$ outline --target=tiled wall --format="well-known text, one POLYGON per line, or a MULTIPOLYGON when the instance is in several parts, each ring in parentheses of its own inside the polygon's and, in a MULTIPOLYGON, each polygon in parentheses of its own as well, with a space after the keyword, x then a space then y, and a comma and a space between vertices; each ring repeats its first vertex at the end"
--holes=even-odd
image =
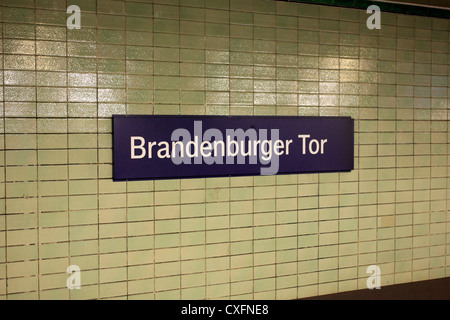
POLYGON ((449 154, 449 20, 382 12, 382 30, 370 30, 365 26, 369 15, 363 10, 263 0, 1 0, 0 105, 0 299, 87 299, 104 298, 155 299, 212 299, 217 298, 290 299, 366 288, 367 266, 376 265, 381 269, 381 286, 450 276, 449 154), (302 115, 350 115, 356 120, 355 171, 340 173, 132 182, 112 182, 112 114, 302 115), (66 29, 67 7, 74 4, 81 7, 81 30, 66 29), (78 265, 81 270, 81 290, 69 290, 66 286, 68 265, 78 265))

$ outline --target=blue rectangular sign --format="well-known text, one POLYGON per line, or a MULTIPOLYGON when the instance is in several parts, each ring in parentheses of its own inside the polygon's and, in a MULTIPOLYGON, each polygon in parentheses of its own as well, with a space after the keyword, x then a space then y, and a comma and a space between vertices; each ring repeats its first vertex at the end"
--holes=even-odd
POLYGON ((114 180, 147 180, 185 178, 309 173, 350 171, 354 169, 354 121, 349 117, 294 117, 272 116, 146 116, 134 115, 128 116, 118 115, 113 117, 114 159, 114 180))

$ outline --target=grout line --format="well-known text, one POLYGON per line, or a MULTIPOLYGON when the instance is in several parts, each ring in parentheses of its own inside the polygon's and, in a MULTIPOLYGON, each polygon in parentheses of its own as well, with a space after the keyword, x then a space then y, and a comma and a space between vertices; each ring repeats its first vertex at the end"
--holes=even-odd
MULTIPOLYGON (((153 189, 153 249, 152 255, 153 261, 153 300, 157 300, 156 281, 156 223, 157 222, 156 215, 156 211, 157 207, 156 202, 156 181, 154 180, 152 181, 153 189)), ((151 78, 152 76, 153 96, 153 105, 152 114, 155 115, 156 100, 155 89, 155 74, 154 70, 155 60, 155 52, 153 49, 153 53, 152 62, 153 62, 152 69, 153 67, 151 78)), ((154 39, 155 21, 155 3, 153 3, 152 8, 152 31, 153 29, 152 38, 152 46, 154 49, 154 45, 155 41, 154 39)))
MULTIPOLYGON (((180 214, 179 223, 179 230, 178 234, 180 247, 179 250, 179 299, 183 299, 182 277, 183 279, 182 268, 182 247, 183 249, 182 240, 182 220, 183 222, 182 215, 182 189, 181 185, 182 185, 181 179, 178 179, 178 189, 179 203, 178 205, 180 214)), ((178 73, 177 71, 178 77, 181 73, 181 39, 180 35, 181 29, 181 2, 178 7, 178 42, 179 44, 177 49, 178 53, 178 63, 177 67, 178 69, 178 73)), ((182 101, 182 91, 179 81, 178 90, 178 104, 177 102, 178 107, 177 114, 180 115, 182 114, 181 105, 182 107, 181 99, 182 101)))
MULTIPOLYGON (((153 287, 153 300, 156 300, 156 240, 156 211, 157 207, 156 202, 156 184, 155 180, 152 181, 153 191, 153 233, 152 260, 153 266, 152 264, 153 277, 152 281, 153 287)), ((156 98, 155 91, 155 75, 154 68, 155 62, 155 52, 156 51, 152 50, 152 76, 151 74, 152 82, 152 87, 153 91, 152 95, 152 110, 151 114, 155 115, 156 98)), ((154 49, 154 44, 155 16, 155 2, 152 5, 152 19, 151 23, 152 27, 152 41, 151 45, 154 49)))
MULTIPOLYGON (((449 204, 449 195, 448 184, 450 171, 449 170, 449 161, 448 157, 449 151, 449 129, 448 122, 447 120, 446 134, 447 132, 446 149, 446 179, 445 183, 446 191, 446 216, 447 214, 446 221, 446 239, 444 252, 445 266, 446 270, 445 271, 445 276, 448 277, 450 276, 450 224, 449 209, 450 211, 449 204)), ((446 120, 450 119, 448 115, 449 111, 448 99, 447 100, 447 106, 446 110, 447 114, 446 120)), ((447 67, 447 79, 449 79, 450 77, 450 68, 447 67)), ((450 84, 447 80, 447 92, 450 92, 450 84)), ((450 34, 449 39, 450 41, 450 34)), ((448 98, 448 93, 447 97, 448 98)))
POLYGON ((429 8, 441 10, 450 10, 450 7, 446 7, 430 5, 419 3, 414 3, 414 1, 410 2, 395 1, 389 0, 377 0, 375 1, 382 2, 383 2, 389 5, 389 4, 393 4, 407 7, 424 8, 429 8))
MULTIPOLYGON (((203 261, 204 267, 203 265, 204 281, 204 287, 203 291, 204 295, 204 299, 208 299, 208 293, 207 260, 208 234, 208 206, 207 179, 204 179, 204 196, 205 226, 204 249, 203 253, 204 253, 203 261)), ((203 31, 204 36, 203 39, 203 48, 201 49, 203 52, 203 67, 204 81, 202 90, 205 92, 205 98, 203 104, 203 109, 199 114, 205 115, 207 110, 206 95, 206 88, 207 84, 205 80, 206 80, 206 50, 207 44, 206 40, 207 36, 206 25, 207 25, 206 18, 206 11, 208 10, 206 7, 206 0, 202 9, 205 11, 205 16, 204 20, 203 31)))
MULTIPOLYGON (((231 297, 231 285, 232 277, 231 279, 232 256, 231 252, 232 246, 232 212, 232 208, 230 205, 229 209, 228 220, 229 225, 228 234, 228 281, 227 285, 228 289, 228 293, 227 296, 231 297)), ((228 54, 231 50, 231 38, 232 40, 231 33, 231 1, 229 1, 227 10, 225 9, 228 13, 228 54)), ((231 183, 232 178, 228 176, 228 201, 231 201, 232 181, 231 183)), ((227 114, 230 115, 230 108, 231 98, 229 93, 228 96, 228 107, 227 114)), ((231 67, 229 62, 228 65, 228 80, 230 79, 231 67)), ((228 62, 231 60, 228 58, 228 62)), ((207 63, 206 59, 204 63, 207 63)))
MULTIPOLYGON (((356 264, 356 289, 360 288, 359 282, 360 278, 360 248, 359 244, 360 232, 360 205, 361 183, 360 179, 361 175, 361 127, 361 123, 363 120, 361 116, 361 112, 359 109, 358 113, 358 117, 354 122, 357 127, 355 131, 355 135, 357 134, 358 138, 357 143, 358 141, 357 151, 358 149, 357 159, 354 164, 357 166, 358 174, 358 193, 356 197, 357 214, 356 219, 356 264)), ((358 41, 358 70, 362 70, 361 69, 361 43, 362 42, 358 41)), ((360 87, 361 81, 361 73, 358 71, 357 75, 358 79, 357 82, 360 87)), ((359 40, 361 35, 361 31, 358 29, 357 35, 359 40)), ((360 92, 359 95, 360 98, 360 92)))
MULTIPOLYGON (((101 167, 99 159, 100 155, 100 146, 99 137, 103 134, 99 132, 100 121, 104 121, 99 116, 99 111, 98 109, 99 101, 98 102, 99 95, 98 83, 99 73, 99 58, 98 46, 97 49, 97 54, 95 59, 97 64, 96 63, 97 72, 96 70, 97 82, 96 90, 97 98, 97 117, 95 117, 96 121, 97 131, 96 136, 97 134, 97 182, 97 229, 98 235, 97 233, 98 248, 97 246, 98 256, 98 262, 99 264, 97 272, 99 277, 98 278, 98 289, 97 287, 98 294, 99 299, 100 297, 100 290, 101 286, 100 279, 100 226, 100 202, 99 198, 100 194, 100 184, 101 180, 100 177, 101 167)), ((69 117, 67 113, 66 125, 67 123, 67 162, 67 172, 68 176, 67 181, 68 199, 67 200, 70 205, 70 190, 69 185, 70 181, 69 172, 69 163, 70 158, 69 153, 70 148, 69 147, 69 117)), ((232 258, 237 256, 230 253, 228 258, 229 260, 229 266, 228 270, 224 269, 224 273, 228 271, 229 279, 229 283, 224 283, 222 284, 227 285, 230 291, 228 296, 232 296, 232 291, 233 285, 232 278, 232 272, 238 269, 240 267, 232 268, 232 258)), ((66 94, 67 98, 66 112, 69 113, 69 96, 68 81, 69 73, 68 66, 69 62, 68 51, 68 46, 69 40, 67 34, 67 28, 66 30, 66 52, 67 56, 66 63, 67 68, 66 73, 66 86, 67 90, 66 94)), ((222 201, 228 205, 239 202, 241 200, 232 200, 231 191, 233 189, 232 185, 234 181, 233 178, 228 178, 228 200, 222 201)), ((207 281, 208 279, 208 273, 206 269, 206 263, 208 259, 206 255, 207 242, 206 241, 204 246, 205 250, 205 256, 202 260, 204 261, 205 265, 204 275, 205 277, 205 293, 207 297, 208 287, 207 281)), ((238 244, 238 242, 233 242, 231 237, 232 235, 232 230, 236 230, 236 228, 232 228, 231 225, 232 217, 229 210, 228 216, 230 226, 228 233, 229 237, 228 244, 229 248, 232 248, 232 243, 238 244)), ((382 160, 383 156, 379 156, 378 145, 377 148, 377 152, 376 157, 377 165, 377 176, 376 180, 370 181, 378 184, 380 175, 380 173, 383 169, 378 167, 379 162, 382 160)), ((38 240, 37 246, 39 251, 40 242, 39 244, 39 228, 40 230, 39 221, 39 198, 40 200, 39 186, 37 186, 37 198, 36 196, 37 206, 38 228, 37 232, 38 240)), ((156 261, 154 253, 155 251, 155 241, 153 243, 153 269, 154 273, 153 280, 154 285, 153 290, 154 297, 156 297, 156 292, 155 288, 156 280, 155 274, 156 270, 156 261)), ((37 31, 36 33, 37 26, 36 22, 34 26, 35 30, 35 37, 34 41, 35 45, 35 56, 34 54, 35 62, 35 71, 36 77, 38 72, 37 63, 37 31)), ((129 213, 128 202, 128 195, 131 194, 128 183, 127 181, 125 193, 127 197, 126 202, 126 222, 127 228, 128 226, 128 218, 129 213)), ((431 183, 433 179, 431 176, 432 170, 431 162, 429 166, 423 166, 422 168, 426 168, 430 170, 430 175, 429 179, 430 187, 428 190, 428 193, 430 198, 429 202, 430 206, 431 206, 431 195, 433 191, 431 187, 431 183)), ((127 245, 127 263, 126 267, 127 271, 127 284, 126 282, 127 290, 127 299, 129 294, 128 272, 129 268, 128 263, 128 240, 128 228, 127 229, 127 237, 126 241, 127 245)), ((3 104, 5 107, 5 76, 4 78, 5 70, 5 60, 3 56, 3 89, 3 104)), ((153 217, 153 222, 155 222, 155 208, 157 208, 155 201, 155 182, 153 181, 153 217)), ((181 213, 181 197, 183 190, 181 181, 179 181, 178 192, 179 201, 178 205, 181 213)), ((38 123, 38 109, 37 105, 38 87, 36 83, 35 89, 36 105, 36 128, 38 123)), ((181 236, 183 235, 181 227, 183 219, 180 213, 179 222, 180 230, 179 234, 180 238, 180 251, 183 247, 182 246, 181 236)), ((377 81, 377 112, 379 117, 381 109, 378 105, 380 102, 380 97, 378 94, 378 85, 380 85, 379 81, 377 81)), ((428 224, 428 237, 430 243, 431 235, 431 207, 430 208, 429 214, 430 220, 428 224)), ((412 203, 414 206, 414 169, 421 167, 417 166, 416 168, 415 163, 413 163, 413 176, 411 179, 413 183, 412 191, 413 195, 413 199, 412 203)), ((205 196, 205 231, 206 229, 206 220, 207 216, 206 211, 206 196, 207 192, 206 183, 205 179, 205 185, 203 189, 205 196)), ((68 229, 69 237, 69 260, 70 258, 70 211, 71 211, 69 206, 68 211, 69 231, 68 229)), ((181 271, 182 269, 180 265, 180 296, 183 297, 182 279, 183 275, 181 271)), ((3 155, 4 159, 4 168, 3 168, 5 176, 5 191, 6 189, 6 150, 3 155)), ((252 178, 253 182, 252 184, 253 192, 253 198, 252 196, 253 206, 255 203, 255 177, 252 178)), ((254 264, 255 260, 255 256, 254 251, 252 255, 253 263, 252 271, 253 273, 253 284, 255 280, 255 268, 254 264)), ((412 132, 413 138, 415 134, 414 125, 423 121, 424 120, 412 120, 413 126, 412 132)), ((318 178, 316 184, 318 189, 317 198, 318 204, 320 203, 319 200, 321 197, 319 192, 320 182, 318 178)), ((393 203, 389 203, 394 205, 394 210, 395 210, 399 196, 395 192, 393 203)), ((330 284, 332 283, 326 282, 322 284, 318 282, 316 286, 318 292, 320 291, 319 288, 330 284)), ((341 206, 341 200, 338 192, 337 203, 337 209, 339 213, 341 206)), ((283 249, 277 250, 275 247, 274 253, 276 257, 281 253, 286 250, 291 250, 289 249, 283 249)), ((319 250, 321 247, 319 244, 320 232, 317 235, 317 254, 319 254, 319 250)), ((397 168, 399 159, 398 160, 397 150, 395 150, 395 168, 397 168)), ((44 290, 41 291, 40 285, 40 281, 38 281, 38 297, 40 297, 44 291, 44 290)), ((232 109, 230 107, 231 100, 230 98, 231 94, 231 90, 228 90, 229 98, 229 108, 228 113, 231 113, 232 109)), ((394 243, 394 270, 392 275, 395 280, 395 254, 396 248, 394 243)), ((378 202, 379 194, 378 187, 377 185, 376 200, 377 198, 376 208, 380 207, 379 206, 378 202)), ((375 253, 377 257, 377 263, 378 261, 378 234, 376 238, 377 243, 376 244, 377 248, 375 253)), ((358 223, 357 232, 364 232, 368 230, 359 230, 359 212, 358 210, 358 223)), ((356 183, 358 184, 358 188, 360 191, 361 187, 359 177, 359 171, 358 176, 356 183)), ((411 261, 407 261, 401 260, 400 263, 406 263, 413 264, 414 260, 412 258, 411 261)), ((380 135, 383 134, 377 129, 377 144, 378 144, 380 135)), ((339 285, 341 282, 339 279, 339 274, 338 275, 338 280, 332 285, 337 285, 339 291, 339 285)), ((338 174, 337 184, 338 188, 341 186, 341 180, 338 174)), ((156 230, 155 223, 153 223, 153 239, 155 240, 155 230, 156 230)), ((181 108, 182 104, 180 99, 178 106, 179 108, 178 113, 182 113, 181 108)), ((6 112, 4 107, 3 112, 3 123, 7 122, 5 119, 6 112)), ((275 76, 275 87, 276 85, 275 93, 277 93, 278 88, 277 79, 275 76)), ((125 92, 127 95, 128 87, 128 82, 125 80, 125 92)), ((398 181, 397 178, 397 169, 395 172, 395 178, 392 180, 394 183, 398 181)), ((6 226, 6 192, 5 194, 5 226, 6 226)), ((377 209, 376 216, 377 220, 376 221, 377 225, 375 230, 378 230, 378 211, 377 209)), ((430 277, 431 271, 429 262, 428 267, 428 277, 430 277)), ((394 133, 397 133, 398 123, 395 123, 394 133)), ((297 182, 295 186, 298 195, 299 186, 297 178, 297 182)), ((97 35, 97 46, 98 44, 98 33, 99 29, 96 27, 95 31, 97 35)), ((360 154, 361 156, 360 148, 358 148, 358 161, 360 161, 360 154)), ((277 218, 277 212, 281 212, 285 210, 277 211, 275 208, 275 222, 277 218)), ((37 129, 36 141, 38 146, 39 139, 37 139, 39 133, 37 129)), ((39 161, 37 161, 36 171, 39 172, 39 161)), ((446 208, 448 208, 448 194, 447 192, 446 201, 446 208)), ((253 207, 252 217, 254 223, 255 212, 253 207)), ((429 142, 430 147, 434 144, 431 137, 429 142)), ((277 198, 275 194, 271 199, 275 201, 275 206, 277 198)), ((357 254, 358 258, 356 267, 359 268, 359 254, 357 254)), ((407 74, 414 77, 417 74, 414 72, 407 74)), ((447 181, 448 179, 448 162, 446 167, 447 181)), ((253 252, 255 248, 255 240, 252 241, 253 252)), ((412 52, 413 54, 422 53, 420 52, 413 50, 409 52, 412 52)), ((274 183, 275 191, 278 185, 278 184, 276 180, 274 183)), ((337 258, 339 259, 339 242, 338 243, 337 258)), ((274 294, 277 294, 276 282, 275 282, 274 294)), ((181 87, 179 87, 178 92, 181 99, 181 87)), ((278 263, 276 258, 275 260, 275 269, 276 270, 278 263)), ((126 113, 128 113, 128 104, 126 100, 126 113)), ((338 109, 340 113, 342 106, 341 105, 339 103, 338 109)), ((360 202, 359 197, 357 198, 358 203, 357 205, 359 209, 360 202)), ((127 45, 125 42, 125 56, 127 52, 127 45)), ((127 66, 125 66, 125 79, 127 74, 127 66)), ((394 231, 395 235, 397 227, 395 221, 394 231)), ((297 263, 300 259, 299 255, 297 250, 297 263)), ((153 95, 155 91, 155 86, 153 80, 153 95)), ((274 241, 281 239, 275 235, 274 241)), ((427 120, 430 122, 430 126, 433 122, 431 118, 427 120)), ((340 225, 341 221, 338 217, 338 228, 340 225)), ((255 230, 255 226, 253 224, 252 229, 254 234, 255 230)), ((38 269, 39 265, 40 258, 38 252, 38 269)), ((253 113, 255 113, 255 106, 253 103, 253 113)), ((430 261, 431 256, 431 250, 428 255, 430 261)), ((203 50, 206 55, 206 44, 203 50)), ((320 204, 317 207, 318 213, 320 210, 320 204)), ((412 268, 411 275, 413 278, 414 272, 412 268)), ((432 153, 428 154, 430 155, 429 161, 431 161, 432 153)), ((318 215, 317 222, 318 223, 321 221, 318 215)), ((338 259, 338 265, 337 270, 339 273, 339 261, 338 259)), ((317 270, 317 274, 321 273, 320 272, 319 267, 317 270)), ((253 289, 252 296, 255 297, 255 293, 253 289)), ((340 89, 341 83, 339 80, 338 85, 340 89)), ((276 221, 275 223, 275 230, 278 225, 276 221)), ((429 250, 433 247, 430 244, 428 248, 429 250)), ((378 46, 377 50, 381 50, 378 42, 378 46)), ((3 139, 6 140, 4 132, 3 134, 3 139)), ((413 162, 418 161, 414 161, 415 155, 413 153, 413 162)), ((39 183, 39 174, 36 182, 39 183)), ((322 195, 322 198, 326 198, 327 195, 322 195)), ((395 94, 395 99, 397 99, 397 91, 395 94)), ((433 130, 432 132, 431 128, 429 134, 432 135, 433 130)), ((319 54, 318 56, 313 56, 318 59, 320 56, 319 54)), ((276 281, 277 273, 275 272, 275 280, 276 281)), ((378 37, 379 43, 382 37, 378 37)), ((278 70, 278 66, 276 64, 275 69, 278 70)), ((394 144, 394 146, 397 146, 397 140, 394 144)), ((394 234, 394 242, 397 238, 394 234)), ((279 289, 282 293, 285 289, 279 289)), ((180 57, 179 66, 182 62, 180 57)), ((356 244, 358 247, 359 243, 359 239, 356 244)), ((180 253, 180 264, 181 262, 181 250, 180 253)), ((206 61, 204 62, 204 69, 206 65, 206 61)), ((207 105, 205 100, 205 112, 206 110, 206 105, 207 105)), ((448 134, 447 136, 447 147, 448 145, 448 134)), ((448 231, 446 237, 448 242, 448 231)), ((298 293, 298 282, 297 284, 297 295, 298 293)), ((278 110, 276 107, 275 110, 278 114, 278 110)), ((228 67, 230 73, 230 63, 228 67)), ((317 83, 322 83, 318 79, 317 83)), ((38 155, 39 147, 36 151, 38 155)), ((297 202, 297 211, 299 211, 298 206, 297 202)), ((7 245, 4 252, 8 249, 7 245)), ((3 36, 3 25, 2 27, 2 34, 3 36)), ((255 68, 255 64, 253 64, 253 69, 255 68)), ((206 81, 206 72, 204 78, 206 81)), ((251 81, 254 82, 254 76, 251 81)), ((354 83, 360 84, 360 81, 354 83)), ((388 144, 384 144, 380 146, 385 146, 388 144)), ((298 223, 298 214, 297 216, 297 225, 298 223)), ((228 79, 231 78, 229 73, 228 79)), ((36 12, 36 4, 34 11, 36 12)), ((395 49, 396 53, 399 49, 395 49)), ((279 55, 275 52, 275 56, 279 55)), ((127 61, 127 57, 125 57, 125 61, 127 61)), ((317 70, 321 70, 319 66, 317 70)), ((358 118, 358 122, 362 119, 358 118)), ((7 236, 5 232, 5 240, 7 236)), ((226 258, 225 254, 222 258, 226 258)), ((35 5, 37 0, 34 0, 35 5)), ((379 61, 379 56, 376 60, 379 61)), ((206 83, 203 89, 205 90, 206 83)), ((2 36, 2 43, 4 41, 2 36)), ((152 76, 154 80, 154 73, 152 76)), ((181 45, 178 50, 180 51, 181 45)), ((229 9, 228 12, 232 12, 229 9)), ((98 20, 98 14, 96 18, 98 20)), ((276 39, 275 42, 279 42, 276 39)), ((297 76, 297 82, 299 80, 297 76)), ((254 95, 254 89, 253 91, 253 97, 254 95)), ((341 94, 339 91, 339 97, 341 94)), ((427 133, 422 131, 421 133, 427 133)), ((405 181, 410 179, 404 179, 405 181)), ((412 218, 414 215, 412 212, 412 218)), ((412 223, 412 227, 415 225, 412 223)), ((8 228, 5 227, 5 231, 8 228)), ((361 279, 363 276, 361 273, 361 279)), ((358 275, 356 280, 358 281, 358 275)), ((431 77, 433 74, 431 72, 431 77)), ((320 105, 318 109, 320 110, 320 105)), ((446 225, 448 226, 448 221, 446 225)), ((368 243, 364 241, 363 243, 368 243)), ((329 246, 328 244, 324 246, 329 246)), ((412 251, 414 248, 412 246, 412 251)), ((292 289, 291 287, 287 289, 292 289)), ((231 39, 231 36, 228 37, 231 39)), ((294 188, 294 185, 291 186, 294 188)), ((367 192, 368 195, 370 192, 367 192)), ((356 34, 359 36, 360 34, 356 34)), ((358 48, 362 48, 361 46, 358 48)), ((253 55, 255 54, 253 51, 253 55)), ((359 170, 359 166, 357 169, 359 170)), ((364 216, 361 218, 365 218, 364 216)), ((36 20, 36 13, 35 18, 36 20)), ((125 18, 126 20, 126 13, 125 18)), ((337 70, 340 71, 341 69, 337 70)), ((401 204, 402 202, 398 203, 401 204)), ((125 29, 126 32, 126 26, 125 29)), ((125 37, 126 40, 126 34, 125 37)), ((320 46, 320 40, 319 43, 320 46)), ((297 242, 298 245, 298 239, 297 242)), ((372 252, 369 253, 372 254, 372 252)), ((38 273, 39 276, 39 270, 38 273)))
MULTIPOLYGON (((432 207, 433 200, 432 199, 432 184, 433 180, 432 175, 432 160, 433 156, 431 147, 432 147, 433 124, 432 117, 432 103, 431 99, 432 93, 431 91, 429 100, 430 106, 430 110, 429 119, 426 121, 429 122, 429 141, 427 141, 430 147, 429 154, 427 154, 429 161, 429 183, 428 194, 430 207, 429 208, 430 212, 429 219, 429 249, 428 272, 427 280, 431 279, 431 262, 432 258, 431 253, 433 248, 431 238, 432 238, 431 233, 432 218, 433 214, 432 207)), ((432 88, 432 82, 433 72, 432 69, 429 76, 430 80, 430 88, 432 88)), ((412 263, 411 269, 413 269, 413 253, 412 251, 411 265, 412 263)), ((431 46, 429 48, 430 56, 432 55, 432 51, 431 46)), ((412 274, 411 281, 415 280, 414 279, 412 274)), ((415 51, 415 56, 417 54, 415 51)), ((430 39, 430 43, 432 42, 430 39)))
MULTIPOLYGON (((252 250, 251 254, 252 258, 252 264, 251 268, 252 272, 251 278, 252 288, 251 296, 254 301, 255 297, 255 238, 255 179, 253 176, 252 181, 252 227, 251 225, 252 231, 252 239, 251 244, 252 250)), ((252 43, 252 79, 254 78, 255 70, 255 41, 253 40, 252 43)), ((254 9, 252 15, 252 26, 251 24, 252 32, 252 39, 254 40, 255 31, 255 24, 254 9)), ((253 88, 252 95, 253 101, 252 106, 252 110, 251 115, 255 115, 254 98, 254 90, 253 88)), ((232 85, 231 80, 228 83, 228 88, 230 92, 229 94, 230 98, 230 106, 231 104, 231 97, 232 85)), ((254 81, 252 81, 253 87, 254 88, 254 81)))

